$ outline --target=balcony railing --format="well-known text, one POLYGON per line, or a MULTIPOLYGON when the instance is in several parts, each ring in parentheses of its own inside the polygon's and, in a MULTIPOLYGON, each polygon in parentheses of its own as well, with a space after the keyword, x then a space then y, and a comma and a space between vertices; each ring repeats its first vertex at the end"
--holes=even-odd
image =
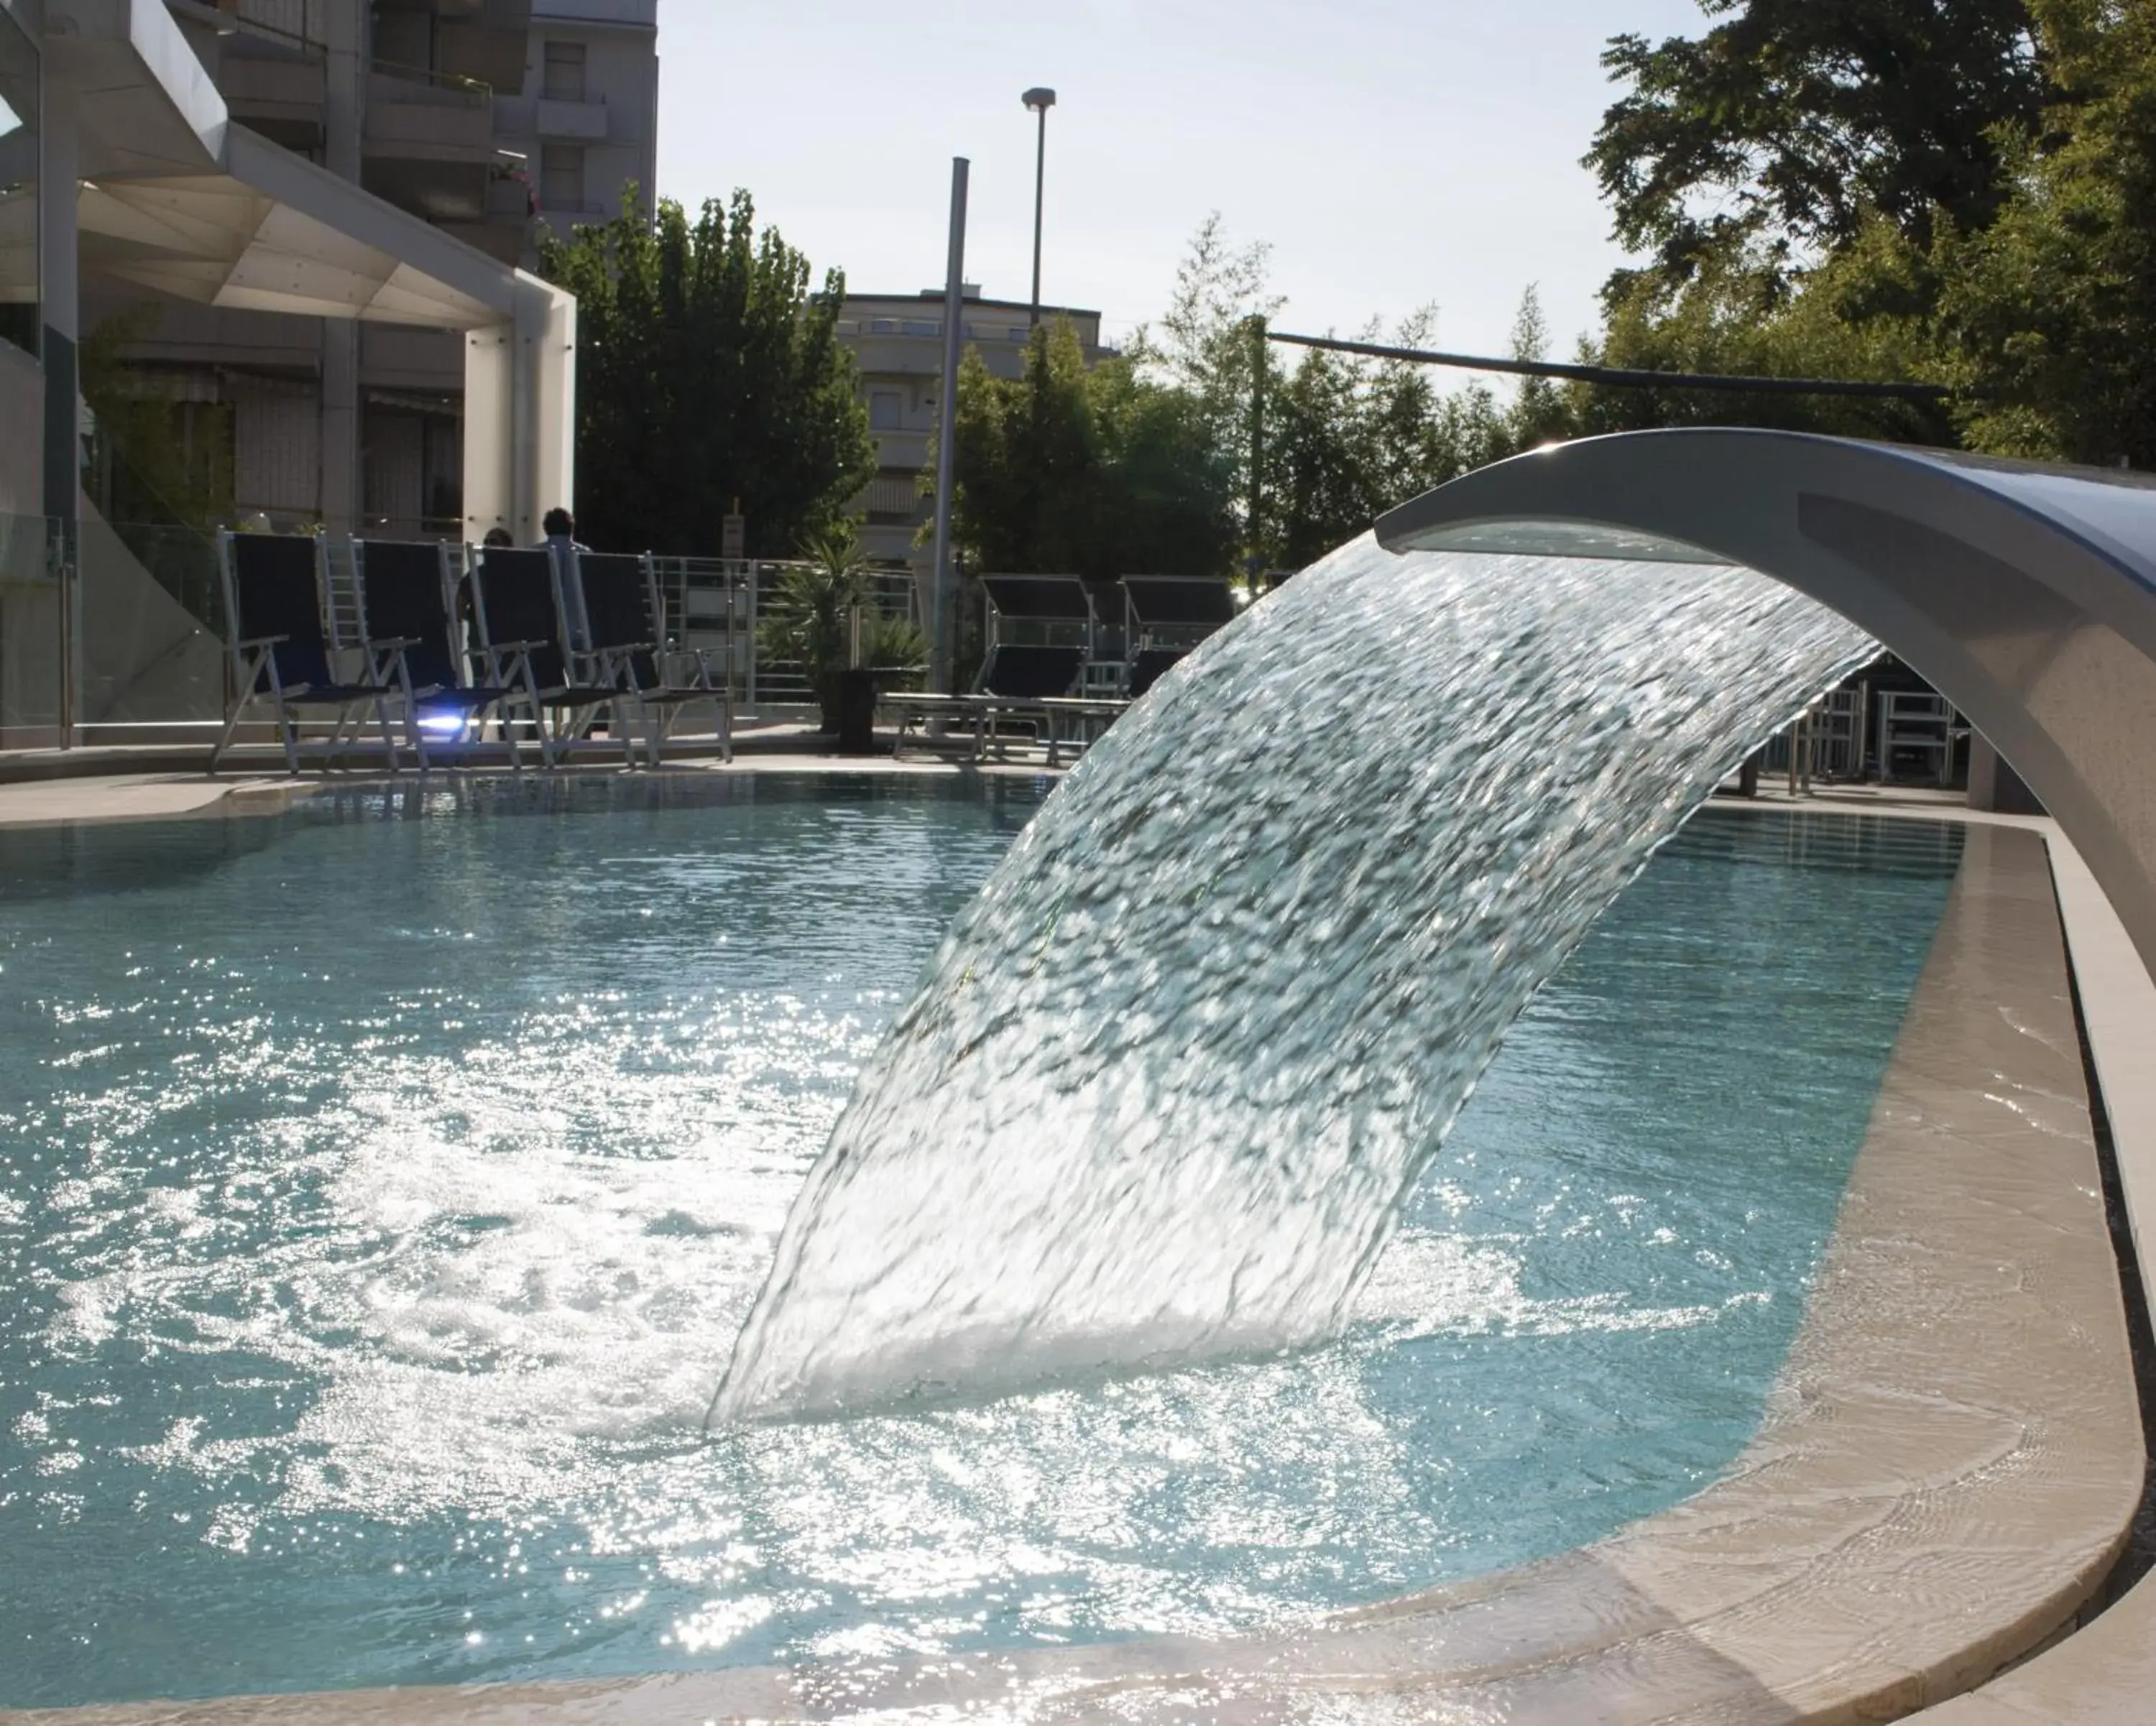
POLYGON ((325 46, 326 37, 324 11, 327 0, 169 0, 173 11, 183 18, 213 25, 222 31, 236 31, 318 51, 325 46))

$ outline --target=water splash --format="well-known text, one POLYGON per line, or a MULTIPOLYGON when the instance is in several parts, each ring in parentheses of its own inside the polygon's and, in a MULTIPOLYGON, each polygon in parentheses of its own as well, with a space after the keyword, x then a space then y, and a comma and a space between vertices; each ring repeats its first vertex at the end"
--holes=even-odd
POLYGON ((798 1196, 711 1412, 715 1421, 831 1412, 908 1396, 992 1391, 1075 1371, 1139 1369, 1319 1341, 1337 1329, 1389 1234, 1400 1203, 1525 1003, 1648 856, 1758 744, 1874 648, 1855 627, 1762 576, 1727 566, 1387 552, 1366 536, 1327 558, 1207 644, 1093 750, 1018 842, 946 939, 920 991, 884 1040, 798 1196))

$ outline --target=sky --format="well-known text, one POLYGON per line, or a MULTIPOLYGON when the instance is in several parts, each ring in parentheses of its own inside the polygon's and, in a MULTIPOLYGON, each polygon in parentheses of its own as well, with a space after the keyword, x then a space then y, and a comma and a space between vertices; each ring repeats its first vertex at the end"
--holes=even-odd
POLYGON ((1698 0, 1078 0, 993 6, 974 0, 662 0, 660 178, 662 193, 692 204, 745 186, 759 209, 821 271, 837 264, 855 291, 911 292, 942 282, 952 156, 972 162, 966 274, 990 296, 1024 300, 1030 289, 1035 123, 1019 95, 1038 84, 1058 91, 1048 120, 1043 300, 1101 311, 1111 341, 1163 310, 1189 237, 1217 210, 1234 240, 1268 242, 1282 330, 1348 334, 1435 302, 1440 346, 1502 354, 1523 288, 1537 284, 1560 357, 1594 326, 1595 291, 1620 258, 1591 174, 1578 163, 1613 94, 1598 59, 1607 37, 1700 33, 1698 0))

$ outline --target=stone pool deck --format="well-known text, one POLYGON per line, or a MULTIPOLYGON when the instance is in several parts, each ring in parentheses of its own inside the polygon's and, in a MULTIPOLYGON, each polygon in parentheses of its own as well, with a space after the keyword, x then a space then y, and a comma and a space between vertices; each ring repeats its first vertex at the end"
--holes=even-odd
MULTIPOLYGON (((1802 800, 1796 806, 1969 822, 1964 864, 1893 1055, 1804 1323, 1758 1437, 1729 1475, 1691 1500, 1582 1551, 1262 1637, 1204 1643, 1161 1640, 886 1667, 722 1672, 601 1682, 271 1698, 0 1715, 8 1726, 297 1726, 297 1723, 626 1723, 852 1718, 1061 1720, 1772 1722, 1935 1719, 1943 1726, 2143 1721, 2156 1714, 2156 1578, 2143 1580, 2083 1628, 2076 1621, 2109 1574, 2143 1493, 2142 1429, 2065 960, 2069 949, 2135 1237, 2156 1248, 2156 989, 2081 861, 2046 821, 1972 816, 1936 798, 1867 796, 1802 800)), ((127 782, 0 786, 0 823, 243 813, 280 807, 302 787, 276 779, 220 784, 153 774, 127 782)), ((702 771, 975 771, 775 752, 702 771)), ((1788 802, 1774 797, 1744 808, 1779 819, 1788 802)))

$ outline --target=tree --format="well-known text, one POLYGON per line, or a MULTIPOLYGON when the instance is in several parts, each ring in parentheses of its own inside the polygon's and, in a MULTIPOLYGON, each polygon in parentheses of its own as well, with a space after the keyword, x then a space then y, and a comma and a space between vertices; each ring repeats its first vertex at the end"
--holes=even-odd
MULTIPOLYGON (((1570 434, 1573 427, 1571 402, 1548 380, 1522 378, 1507 403, 1480 381, 1441 393, 1429 367, 1410 361, 1339 355, 1321 350, 1310 351, 1267 397, 1265 559, 1277 566, 1299 567, 1366 530, 1378 515, 1414 495, 1491 462, 1570 434)), ((1544 358, 1547 330, 1536 289, 1524 292, 1512 335, 1512 356, 1524 361, 1544 358)), ((1425 306, 1390 333, 1390 346, 1423 347, 1434 339, 1436 313, 1425 306)), ((1373 323, 1362 339, 1378 343, 1387 334, 1373 323)))
POLYGON ((1181 394, 1213 450, 1230 474, 1234 504, 1247 545, 1250 475, 1250 402, 1259 362, 1250 335, 1254 320, 1270 320, 1286 303, 1270 285, 1270 246, 1262 241, 1235 246, 1217 210, 1204 220, 1179 264, 1170 305, 1158 325, 1137 330, 1129 346, 1129 360, 1142 377, 1181 394))
POLYGON ((2156 467, 2156 18, 2146 4, 2116 5, 2103 0, 2034 0, 2052 96, 2042 121, 2008 140, 2005 201, 1989 225, 1945 228, 1926 260, 1936 273, 1941 347, 1956 357, 1958 380, 1969 386, 1959 418, 1970 443, 1989 453, 2097 464, 2156 467))
MULTIPOLYGON (((1637 279, 1609 305, 1601 340, 1582 351, 1585 361, 1629 369, 1715 375, 1930 382, 1949 375, 1931 310, 1937 292, 1922 255, 1881 221, 1873 221, 1854 242, 1820 264, 1793 293, 1775 265, 1753 249, 1710 255, 1681 287, 1650 273, 1637 279)), ((1928 444, 1955 443, 1956 427, 1948 406, 1901 399, 1578 385, 1570 389, 1568 407, 1573 435, 1591 435, 1676 425, 1753 426, 1928 444)))
MULTIPOLYGON (((1616 236, 1672 285, 1688 279, 1712 254, 1744 253, 1774 284, 1788 270, 1854 239, 1872 212, 1920 245, 1928 243, 1937 214, 1969 228, 1987 224, 2003 197, 2001 136, 2037 122, 2045 87, 2030 7, 2024 0, 1700 0, 1704 13, 1724 19, 1699 38, 1671 38, 1655 46, 1637 34, 1613 38, 1602 63, 1630 90, 1607 110, 1586 161, 1614 210, 1616 236)), ((1611 286, 1620 298, 1626 284, 1622 272, 1611 286)))
POLYGON ((1188 392, 1140 376, 1129 361, 1111 356, 1088 369, 1075 331, 1062 320, 1034 335, 1019 379, 998 379, 971 348, 961 365, 954 433, 958 483, 952 501, 954 537, 973 568, 992 571, 1071 573, 1103 582, 1130 572, 1216 574, 1228 571, 1236 539, 1231 503, 1235 477, 1202 402, 1188 392))
POLYGON ((691 554, 715 549, 721 514, 740 499, 751 556, 788 556, 803 536, 837 521, 874 470, 875 456, 850 356, 835 338, 844 276, 833 270, 812 295, 808 261, 769 227, 757 232, 752 198, 737 191, 729 207, 707 201, 693 223, 679 203, 662 200, 655 223, 646 225, 630 187, 620 217, 603 225, 579 227, 567 243, 542 238, 542 271, 578 297, 578 458, 580 535, 594 544, 691 554))
MULTIPOLYGON (((1909 441, 1956 443, 1989 453, 2106 464, 2156 465, 2156 12, 2112 0, 2030 0, 2017 24, 2032 41, 2006 57, 2035 79, 2035 95, 1987 127, 1987 184, 1958 175, 1928 209, 1850 192, 1809 228, 1818 249, 1795 269, 1764 222, 1732 228, 1691 256, 1686 274, 1661 269, 1613 281, 1599 359, 1625 366, 1790 376, 1927 379, 1954 386, 1956 394, 1938 405, 1671 392, 1574 391, 1574 408, 1583 430, 1701 421, 1789 426, 1909 441)), ((1969 118, 1935 79, 1871 90, 1902 140, 1953 132, 1969 118)), ((1735 105, 1702 120, 1702 159, 1735 160, 1754 143, 1748 110, 1735 105)), ((1967 12, 2002 37, 2012 21, 1979 4, 1967 12)), ((1821 136, 1834 131, 1821 108, 1811 118, 1821 136)), ((1848 21, 1840 1, 1820 12, 1848 21)))

